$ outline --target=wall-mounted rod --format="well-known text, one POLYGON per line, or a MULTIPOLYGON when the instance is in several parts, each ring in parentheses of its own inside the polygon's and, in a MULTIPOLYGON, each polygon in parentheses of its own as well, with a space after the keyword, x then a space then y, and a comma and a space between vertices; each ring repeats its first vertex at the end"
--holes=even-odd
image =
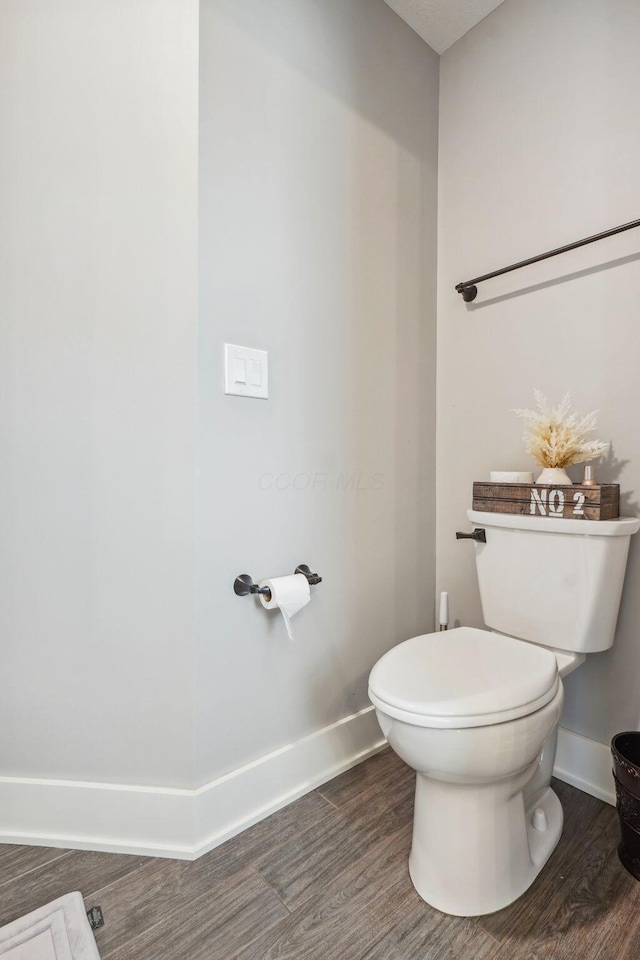
POLYGON ((462 296, 465 302, 472 302, 477 295, 477 284, 496 277, 522 268, 535 263, 564 253, 588 244, 595 242, 640 226, 640 219, 639 219, 606 231, 552 250, 464 282, 457 284, 455 288, 462 296))

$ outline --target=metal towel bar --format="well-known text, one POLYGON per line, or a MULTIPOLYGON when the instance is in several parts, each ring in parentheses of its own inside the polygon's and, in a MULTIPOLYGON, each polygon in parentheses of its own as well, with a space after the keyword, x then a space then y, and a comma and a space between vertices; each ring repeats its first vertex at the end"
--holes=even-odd
POLYGON ((586 245, 635 228, 640 227, 640 219, 638 219, 592 236, 560 247, 539 255, 461 283, 457 284, 455 288, 462 296, 465 302, 472 302, 477 296, 477 284, 507 273, 586 245))

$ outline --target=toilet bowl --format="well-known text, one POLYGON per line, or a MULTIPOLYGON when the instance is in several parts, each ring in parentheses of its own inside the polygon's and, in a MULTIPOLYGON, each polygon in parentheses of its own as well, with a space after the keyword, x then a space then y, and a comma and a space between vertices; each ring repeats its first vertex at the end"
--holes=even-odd
POLYGON ((433 907, 455 916, 474 916, 494 912, 513 902, 528 888, 551 855, 562 833, 563 815, 560 802, 550 786, 563 701, 562 678, 582 663, 587 655, 607 649, 613 644, 630 538, 640 527, 635 517, 601 522, 468 511, 468 517, 483 533, 473 538, 485 629, 466 627, 414 637, 389 650, 372 669, 368 691, 383 733, 396 753, 416 771, 414 822, 409 871, 417 892, 433 907))
POLYGON ((552 764, 546 763, 546 773, 540 777, 542 748, 552 740, 563 705, 563 690, 554 653, 519 640, 465 627, 417 637, 395 647, 378 662, 371 674, 369 692, 382 730, 393 750, 417 772, 413 835, 409 869, 416 891, 431 905, 452 915, 471 916, 492 912, 512 902, 527 889, 556 846, 562 829, 562 808, 549 785, 552 764))

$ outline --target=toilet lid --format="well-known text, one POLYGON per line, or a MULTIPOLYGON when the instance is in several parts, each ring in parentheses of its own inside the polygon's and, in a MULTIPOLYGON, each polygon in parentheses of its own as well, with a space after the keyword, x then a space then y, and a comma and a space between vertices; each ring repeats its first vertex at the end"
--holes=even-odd
POLYGON ((414 637, 391 649, 374 666, 369 679, 369 696, 373 703, 389 715, 417 725, 433 727, 463 727, 487 725, 527 715, 542 707, 556 695, 559 684, 557 660, 550 650, 517 639, 475 628, 461 627, 451 630, 414 637))

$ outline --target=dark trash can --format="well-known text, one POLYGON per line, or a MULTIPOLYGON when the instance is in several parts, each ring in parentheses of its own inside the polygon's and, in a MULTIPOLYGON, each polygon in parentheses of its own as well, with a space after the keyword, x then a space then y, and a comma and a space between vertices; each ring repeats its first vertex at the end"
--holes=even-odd
POLYGON ((613 772, 616 790, 616 804, 620 822, 621 840, 618 850, 619 858, 623 865, 636 879, 640 880, 640 732, 628 731, 616 735, 612 740, 611 747, 613 762, 613 772))

